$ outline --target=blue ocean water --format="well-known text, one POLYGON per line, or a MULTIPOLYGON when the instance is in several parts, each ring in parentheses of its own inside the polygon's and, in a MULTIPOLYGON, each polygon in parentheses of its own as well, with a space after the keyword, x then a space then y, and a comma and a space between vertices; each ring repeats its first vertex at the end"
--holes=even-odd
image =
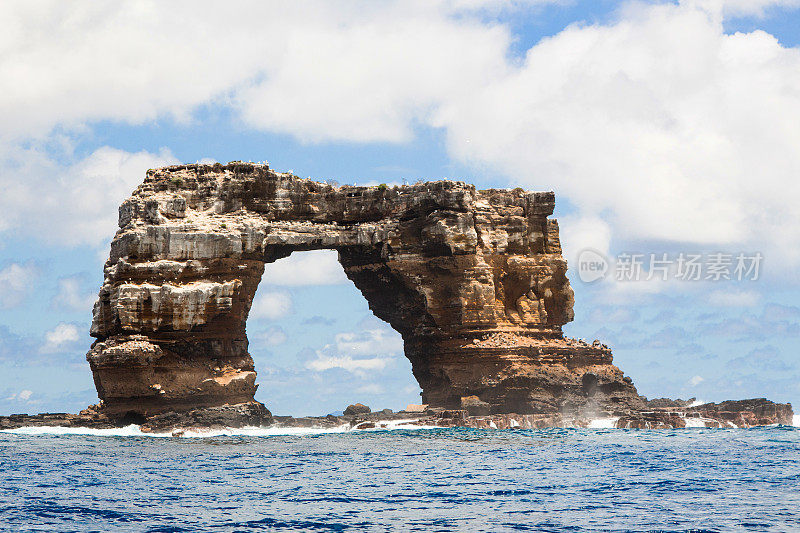
POLYGON ((461 429, 396 430, 289 435, 223 435, 201 438, 45 434, 29 435, 0 432, 0 531, 131 531, 140 532, 221 531, 775 531, 800 531, 800 428, 778 427, 744 430, 590 430, 567 429, 488 431, 461 429))

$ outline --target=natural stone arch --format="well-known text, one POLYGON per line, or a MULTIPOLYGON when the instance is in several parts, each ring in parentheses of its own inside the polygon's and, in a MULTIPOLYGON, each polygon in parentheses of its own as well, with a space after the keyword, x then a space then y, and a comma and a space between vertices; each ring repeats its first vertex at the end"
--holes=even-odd
POLYGON ((463 182, 439 181, 400 187, 337 187, 274 171, 263 165, 236 162, 226 165, 183 165, 148 171, 145 181, 120 208, 119 225, 105 269, 105 281, 95 307, 91 334, 97 338, 88 356, 104 411, 112 416, 133 412, 144 415, 254 401, 256 377, 245 330, 247 316, 265 265, 299 250, 336 249, 347 276, 364 295, 372 312, 400 333, 425 403, 450 409, 465 405, 495 412, 552 412, 637 399, 634 388, 612 364, 609 349, 564 339, 560 327, 572 319, 573 298, 560 248, 557 222, 548 219, 554 209, 554 194, 511 190, 479 190, 463 182))

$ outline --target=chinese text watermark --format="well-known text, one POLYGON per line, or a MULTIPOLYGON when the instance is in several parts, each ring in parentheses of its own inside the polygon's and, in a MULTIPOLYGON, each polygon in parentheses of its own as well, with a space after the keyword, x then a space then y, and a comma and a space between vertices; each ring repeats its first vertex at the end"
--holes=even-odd
POLYGON ((582 282, 590 283, 611 276, 617 281, 646 281, 655 280, 666 281, 673 279, 684 281, 755 281, 759 279, 764 256, 759 252, 747 253, 743 252, 733 253, 717 252, 704 254, 700 253, 621 253, 611 260, 601 253, 591 249, 585 249, 578 256, 578 273, 582 282))

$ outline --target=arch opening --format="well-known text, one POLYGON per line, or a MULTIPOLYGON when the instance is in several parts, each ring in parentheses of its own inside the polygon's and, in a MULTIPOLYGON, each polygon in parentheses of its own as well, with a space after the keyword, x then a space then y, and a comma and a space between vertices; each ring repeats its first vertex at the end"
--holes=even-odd
POLYGON ((283 415, 302 416, 339 413, 349 404, 364 403, 375 410, 389 408, 396 411, 411 403, 420 403, 420 389, 413 376, 410 362, 404 357, 402 336, 387 323, 374 316, 362 294, 346 276, 335 250, 295 251, 289 256, 266 264, 264 273, 256 291, 246 327, 250 353, 254 360, 258 387, 255 398, 269 407, 272 412, 283 415))

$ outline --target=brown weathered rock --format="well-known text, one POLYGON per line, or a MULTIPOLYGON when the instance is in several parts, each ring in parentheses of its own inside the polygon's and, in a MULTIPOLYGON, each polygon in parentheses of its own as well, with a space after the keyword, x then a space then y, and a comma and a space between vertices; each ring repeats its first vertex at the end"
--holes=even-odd
POLYGON ((692 401, 672 400, 664 398, 648 402, 648 408, 653 409, 627 413, 617 421, 616 428, 645 428, 650 429, 696 427, 720 428, 733 427, 745 428, 780 424, 793 425, 793 412, 791 404, 779 404, 763 398, 711 403, 690 407, 692 401))
POLYGON ((656 398, 646 402, 646 407, 655 409, 668 408, 684 408, 688 407, 696 401, 696 398, 691 398, 687 400, 664 398, 656 398))
POLYGON ((476 396, 466 396, 461 398, 461 408, 467 412, 471 416, 476 416, 489 415, 491 412, 491 405, 488 403, 481 400, 476 396))
POLYGON ((400 332, 425 402, 433 407, 460 409, 462 397, 474 396, 494 413, 598 413, 643 406, 630 380, 613 364, 609 348, 563 338, 561 326, 572 319, 573 293, 568 282, 555 220, 549 219, 554 207, 554 193, 516 190, 478 190, 464 182, 438 181, 400 187, 337 187, 273 171, 264 165, 237 162, 226 165, 184 165, 149 171, 144 182, 119 209, 119 229, 113 241, 90 333, 98 339, 87 355, 105 414, 113 417, 128 414, 149 415, 252 402, 257 384, 245 330, 246 319, 265 264, 302 250, 335 249, 349 279, 361 290, 374 314, 400 332))
POLYGON ((99 410, 99 406, 94 405, 88 407, 77 414, 65 413, 41 413, 37 415, 19 414, 14 414, 6 416, 0 416, 0 430, 16 429, 22 427, 86 427, 99 429, 110 428, 126 424, 129 420, 116 418, 112 420, 99 410))
POLYGON ((371 409, 367 406, 361 403, 357 403, 348 406, 343 413, 346 416, 356 415, 370 413, 371 409))
POLYGON ((695 416, 727 422, 738 427, 749 427, 778 424, 792 425, 793 413, 791 404, 785 404, 775 403, 764 398, 733 401, 730 400, 718 403, 709 403, 693 407, 686 410, 687 416, 695 416))
POLYGON ((256 427, 272 424, 272 415, 260 402, 252 401, 242 404, 217 406, 213 407, 205 407, 188 411, 176 412, 172 411, 148 417, 141 427, 142 431, 149 432, 159 432, 181 428, 190 428, 194 427, 205 428, 239 428, 247 426, 256 427))

